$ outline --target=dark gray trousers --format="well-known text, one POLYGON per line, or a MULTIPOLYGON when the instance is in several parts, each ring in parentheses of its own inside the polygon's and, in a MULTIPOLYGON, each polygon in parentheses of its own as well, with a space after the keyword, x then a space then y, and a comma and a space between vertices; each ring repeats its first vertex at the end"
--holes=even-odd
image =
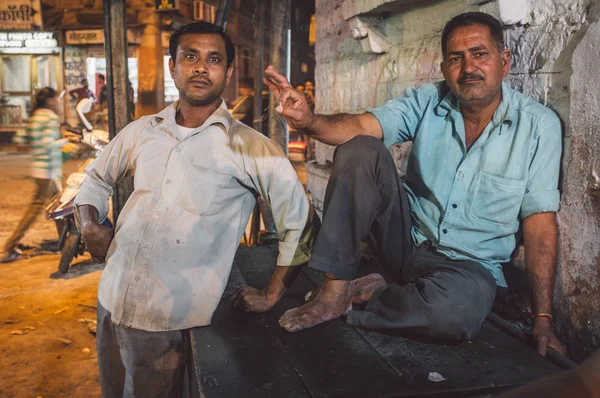
POLYGON ((97 322, 97 348, 101 389, 103 398, 179 398, 183 396, 185 368, 189 358, 189 330, 158 332, 150 332, 117 325, 112 322, 110 313, 98 303, 97 322))
POLYGON ((350 311, 347 316, 348 323, 370 329, 399 329, 427 336, 459 340, 471 338, 478 333, 484 320, 491 309, 496 293, 496 283, 491 273, 480 264, 473 261, 451 260, 436 251, 429 242, 416 247, 411 236, 412 220, 408 197, 401 185, 391 154, 377 138, 366 136, 358 136, 337 148, 324 202, 324 216, 309 266, 347 280, 355 278, 360 258, 360 243, 366 239, 389 275, 395 283, 378 289, 363 309, 350 311))

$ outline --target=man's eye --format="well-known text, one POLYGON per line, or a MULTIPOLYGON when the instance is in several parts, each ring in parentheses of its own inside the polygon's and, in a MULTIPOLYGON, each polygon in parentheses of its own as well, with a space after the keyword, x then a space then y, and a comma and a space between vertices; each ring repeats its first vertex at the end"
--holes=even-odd
POLYGON ((461 57, 455 56, 457 57, 451 57, 449 61, 451 62, 455 62, 461 59, 459 58, 461 57))
POLYGON ((475 54, 477 57, 481 57, 487 54, 486 52, 478 52, 475 54))
POLYGON ((187 59, 195 59, 195 55, 193 54, 186 54, 185 57, 187 59))
POLYGON ((218 57, 212 57, 211 56, 210 61, 213 62, 217 63, 221 61, 222 60, 218 57))

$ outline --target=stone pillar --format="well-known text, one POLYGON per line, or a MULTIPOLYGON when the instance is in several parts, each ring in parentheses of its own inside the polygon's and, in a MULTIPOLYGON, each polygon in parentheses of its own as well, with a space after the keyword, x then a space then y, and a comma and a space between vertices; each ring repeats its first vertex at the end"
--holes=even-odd
POLYGON ((142 35, 141 44, 137 50, 138 68, 138 100, 136 106, 136 117, 158 113, 165 107, 164 94, 164 66, 160 24, 160 15, 155 12, 153 8, 147 8, 141 11, 139 21, 146 25, 142 35))

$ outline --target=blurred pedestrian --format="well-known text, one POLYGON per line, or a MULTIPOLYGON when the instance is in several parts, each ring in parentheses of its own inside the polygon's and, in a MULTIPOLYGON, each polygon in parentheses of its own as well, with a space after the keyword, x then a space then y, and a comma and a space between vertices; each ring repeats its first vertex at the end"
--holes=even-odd
POLYGON ((102 74, 98 74, 98 80, 100 85, 99 96, 98 102, 101 108, 105 108, 107 105, 107 88, 105 76, 102 74))
POLYGON ((60 123, 58 115, 59 103, 57 92, 53 88, 45 87, 38 92, 35 99, 35 107, 28 122, 28 126, 24 134, 18 134, 15 138, 15 142, 20 145, 28 145, 31 149, 33 158, 30 176, 34 178, 36 185, 36 192, 32 201, 16 229, 4 246, 4 253, 0 261, 4 263, 16 260, 20 253, 18 246, 26 232, 51 198, 58 192, 62 177, 62 154, 60 148, 71 141, 79 143, 79 137, 62 137, 59 129, 60 123))
POLYGON ((82 87, 77 88, 70 91, 69 95, 78 102, 82 99, 85 98, 91 98, 95 100, 96 99, 94 93, 89 89, 89 85, 88 81, 85 77, 81 82, 82 87))

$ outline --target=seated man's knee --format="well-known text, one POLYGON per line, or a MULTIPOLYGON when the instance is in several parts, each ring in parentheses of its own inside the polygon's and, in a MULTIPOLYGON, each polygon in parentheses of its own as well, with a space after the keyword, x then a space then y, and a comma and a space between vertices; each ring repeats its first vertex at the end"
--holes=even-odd
POLYGON ((459 341, 468 340, 472 338, 478 334, 485 319, 485 316, 470 312, 466 309, 450 308, 441 308, 432 312, 429 327, 430 335, 433 337, 455 340, 459 341))
POLYGON ((387 154, 387 156, 391 156, 382 142, 378 139, 371 136, 359 135, 336 148, 334 155, 334 163, 346 163, 355 165, 378 158, 383 153, 387 154))

